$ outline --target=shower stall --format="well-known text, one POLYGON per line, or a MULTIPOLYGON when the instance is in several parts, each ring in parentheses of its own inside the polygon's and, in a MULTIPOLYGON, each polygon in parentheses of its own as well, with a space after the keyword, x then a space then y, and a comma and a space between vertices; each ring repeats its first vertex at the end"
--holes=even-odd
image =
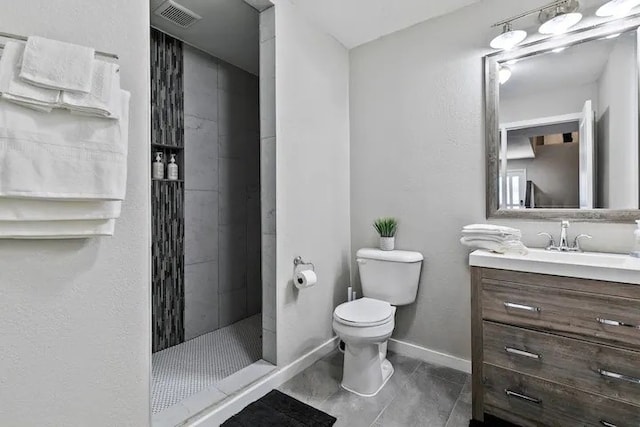
POLYGON ((170 158, 174 158, 178 168, 177 180, 166 175, 152 177, 152 262, 153 412, 158 413, 190 396, 203 391, 262 357, 261 211, 260 200, 260 129, 258 77, 176 39, 156 29, 151 29, 152 159, 161 158, 165 171, 170 158))

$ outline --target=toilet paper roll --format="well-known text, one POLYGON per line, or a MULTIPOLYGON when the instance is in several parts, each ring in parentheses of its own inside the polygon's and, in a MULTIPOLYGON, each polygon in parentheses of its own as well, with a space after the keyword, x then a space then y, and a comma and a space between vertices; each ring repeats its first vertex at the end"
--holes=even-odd
POLYGON ((314 271, 310 270, 306 270, 298 272, 294 275, 293 279, 295 286, 299 289, 303 289, 315 285, 317 282, 317 277, 314 271))

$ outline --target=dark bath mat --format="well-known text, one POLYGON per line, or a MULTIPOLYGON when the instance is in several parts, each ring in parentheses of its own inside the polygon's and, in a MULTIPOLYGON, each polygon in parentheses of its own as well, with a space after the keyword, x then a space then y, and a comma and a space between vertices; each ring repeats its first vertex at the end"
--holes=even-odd
POLYGON ((327 414, 276 390, 273 390, 260 399, 250 404, 239 413, 230 418, 221 425, 224 427, 271 427, 275 426, 282 427, 329 427, 333 426, 337 419, 327 414))
POLYGON ((471 419, 469 426, 472 427, 518 427, 518 426, 509 422, 505 421, 501 419, 485 413, 484 416, 485 421, 483 422, 478 421, 471 419))

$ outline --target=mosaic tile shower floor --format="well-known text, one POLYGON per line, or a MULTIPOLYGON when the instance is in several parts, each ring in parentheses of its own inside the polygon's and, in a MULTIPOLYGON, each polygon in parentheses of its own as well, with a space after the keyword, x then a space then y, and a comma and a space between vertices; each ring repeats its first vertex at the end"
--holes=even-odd
POLYGON ((210 387, 215 383, 255 362, 261 358, 262 351, 261 328, 261 315, 255 315, 229 326, 222 328, 173 347, 154 353, 152 357, 152 407, 153 413, 157 413, 177 403, 190 396, 210 387))

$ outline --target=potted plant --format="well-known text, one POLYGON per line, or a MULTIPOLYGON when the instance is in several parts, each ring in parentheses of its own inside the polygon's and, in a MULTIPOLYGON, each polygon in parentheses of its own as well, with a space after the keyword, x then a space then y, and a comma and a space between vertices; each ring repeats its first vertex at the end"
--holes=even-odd
POLYGON ((389 217, 384 217, 376 220, 373 225, 380 237, 380 250, 390 251, 395 249, 395 235, 397 231, 398 222, 395 218, 389 217))

